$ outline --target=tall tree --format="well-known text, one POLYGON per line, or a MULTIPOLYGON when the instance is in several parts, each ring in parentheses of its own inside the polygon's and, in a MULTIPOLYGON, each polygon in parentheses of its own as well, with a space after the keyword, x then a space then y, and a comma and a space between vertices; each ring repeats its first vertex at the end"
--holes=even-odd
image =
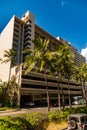
POLYGON ((75 75, 75 79, 76 77, 77 82, 81 84, 82 91, 82 95, 85 99, 87 104, 86 92, 85 94, 85 86, 87 82, 87 63, 83 63, 81 66, 76 68, 75 75))
POLYGON ((64 77, 68 79, 68 91, 69 99, 69 103, 70 109, 72 107, 71 100, 70 86, 70 81, 74 72, 75 67, 74 56, 74 55, 69 49, 68 46, 64 47, 64 50, 66 51, 63 52, 64 56, 64 60, 63 58, 64 64, 63 63, 64 67, 63 69, 64 71, 63 75, 64 73, 64 77))
POLYGON ((1 102, 3 107, 4 106, 7 104, 12 105, 10 106, 15 106, 13 105, 17 106, 18 104, 17 105, 18 101, 18 93, 17 95, 18 91, 18 84, 16 82, 16 77, 14 76, 11 78, 12 79, 3 83, 2 84, 0 87, 0 104, 1 102), (11 104, 9 104, 9 103, 10 103, 11 104))
MULTIPOLYGON (((9 77, 8 77, 8 81, 7 82, 5 82, 4 86, 7 86, 5 87, 7 90, 11 90, 9 92, 10 95, 12 95, 10 93, 12 93, 13 90, 14 90, 14 84, 16 84, 17 87, 18 87, 18 84, 16 83, 16 80, 13 80, 13 77, 11 77, 11 67, 14 67, 16 64, 17 61, 16 61, 17 52, 12 49, 6 50, 4 51, 4 60, 1 59, 1 63, 6 63, 6 64, 10 62, 10 68, 9 68, 9 77), (10 89, 10 88, 12 88, 10 89), (9 87, 9 88, 8 88, 9 87), (13 90, 12 89, 13 89, 13 90)), ((14 94, 17 95, 17 91, 14 94)), ((6 91, 7 94, 7 91, 6 91)), ((15 77, 15 76, 14 76, 15 77)), ((11 98, 11 97, 10 98, 11 98)))
POLYGON ((48 108, 48 112, 50 109, 49 94, 49 92, 47 80, 47 69, 49 68, 50 64, 50 60, 52 55, 51 54, 50 50, 48 49, 49 45, 49 40, 42 40, 41 38, 37 38, 32 41, 34 45, 34 50, 29 50, 29 54, 30 55, 26 56, 23 66, 25 69, 25 74, 26 74, 31 71, 34 67, 37 67, 39 71, 44 71, 45 82, 46 86, 47 98, 48 108))
POLYGON ((70 51, 68 47, 69 46, 61 45, 60 47, 55 50, 56 52, 54 57, 53 55, 53 67, 57 73, 58 81, 58 87, 59 85, 58 89, 58 93, 59 97, 58 95, 59 101, 58 99, 59 109, 61 107, 60 104, 60 91, 59 93, 60 85, 60 81, 61 83, 61 90, 62 94, 61 92, 62 96, 62 101, 64 106, 64 96, 62 84, 62 80, 63 76, 65 79, 67 76, 68 80, 68 88, 69 100, 70 108, 71 106, 70 91, 70 86, 69 81, 71 77, 73 71, 72 68, 73 70, 74 60, 74 56, 70 51))
POLYGON ((2 62, 2 59, 0 57, 0 62, 2 62))
POLYGON ((61 71, 61 67, 59 63, 60 53, 58 52, 58 48, 57 50, 56 48, 54 53, 52 53, 51 64, 51 73, 55 76, 57 77, 58 82, 57 86, 58 94, 58 108, 60 111, 61 107, 61 100, 60 102, 61 98, 61 94, 60 85, 61 71))
POLYGON ((14 66, 16 63, 16 59, 14 58, 18 55, 17 54, 13 49, 8 49, 10 50, 5 50, 4 52, 4 56, 5 60, 2 61, 2 63, 6 63, 11 62, 10 64, 9 75, 8 82, 10 80, 11 70, 11 66, 14 66))
POLYGON ((7 87, 8 86, 7 92, 9 96, 10 104, 11 106, 15 105, 19 105, 17 104, 18 102, 18 89, 19 87, 17 83, 16 82, 16 78, 17 77, 13 76, 10 78, 12 79, 7 82, 6 83, 7 87))

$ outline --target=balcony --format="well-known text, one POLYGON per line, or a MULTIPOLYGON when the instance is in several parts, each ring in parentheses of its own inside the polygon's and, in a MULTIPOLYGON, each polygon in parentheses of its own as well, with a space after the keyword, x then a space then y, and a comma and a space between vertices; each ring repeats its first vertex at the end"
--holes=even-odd
MULTIPOLYGON (((36 94, 46 94, 46 89, 41 89, 27 88, 21 88, 20 91, 21 95, 24 95, 33 94, 31 93, 36 94)), ((71 91, 71 94, 74 95, 80 95, 81 93, 81 91, 76 91, 78 92, 74 91, 71 91)), ((58 94, 58 91, 54 90, 50 90, 49 88, 49 94, 58 94)), ((68 95, 68 91, 63 90, 65 91, 62 92, 66 95, 68 95)), ((61 94, 63 93, 61 92, 60 92, 61 94)))
MULTIPOLYGON (((35 72, 32 72, 32 71, 28 73, 27 76, 35 78, 33 77, 37 78, 35 77, 42 79, 46 80, 45 79, 44 74, 35 72)), ((58 80, 55 76, 51 76, 47 75, 48 83, 52 84, 57 87, 58 86, 57 82, 58 80), (55 83, 56 83, 56 84, 55 85, 55 83)), ((82 86, 80 86, 75 82, 77 81, 72 80, 71 82, 70 80, 70 88, 75 89, 79 89, 80 91, 81 87, 82 86)), ((68 85, 68 80, 67 79, 63 79, 63 85, 64 83, 63 87, 65 88, 69 88, 68 87, 67 83, 68 85)), ((28 78, 27 80, 29 80, 28 78)), ((23 72, 24 74, 24 71, 23 72)))
MULTIPOLYGON (((22 84, 26 84, 35 85, 44 86, 45 88, 46 84, 45 81, 41 81, 39 80, 38 82, 38 80, 24 79, 22 77, 22 84)), ((58 84, 56 83, 51 82, 47 82, 48 86, 50 87, 54 87, 54 89, 58 87, 58 84)), ((71 87, 70 85, 70 89, 76 90, 79 91, 81 90, 81 86, 76 86, 72 85, 71 87)), ((68 85, 64 84, 62 84, 62 88, 64 89, 64 88, 68 90, 68 85)), ((61 88, 61 84, 59 87, 61 88)))

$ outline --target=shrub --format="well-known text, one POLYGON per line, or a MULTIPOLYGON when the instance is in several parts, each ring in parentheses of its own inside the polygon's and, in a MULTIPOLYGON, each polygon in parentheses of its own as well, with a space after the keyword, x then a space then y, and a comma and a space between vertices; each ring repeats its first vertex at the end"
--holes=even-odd
POLYGON ((60 122, 61 120, 61 111, 60 110, 56 110, 58 111, 50 112, 48 113, 48 117, 49 121, 51 121, 60 122))
POLYGON ((45 114, 38 113, 34 113, 32 114, 28 114, 16 116, 6 117, 1 117, 0 120, 0 130, 42 130, 40 129, 44 130, 44 124, 46 120, 47 122, 47 115, 45 114))
POLYGON ((61 111, 59 110, 53 112, 49 112, 48 114, 39 113, 35 112, 37 113, 27 114, 22 114, 17 116, 1 117, 0 118, 0 130, 46 130, 45 126, 44 128, 44 123, 46 127, 47 125, 50 121, 53 122, 57 122, 66 121, 68 116, 73 113, 87 113, 87 108, 86 106, 82 106, 82 107, 75 108, 69 109, 71 108, 65 108, 62 110, 61 111))

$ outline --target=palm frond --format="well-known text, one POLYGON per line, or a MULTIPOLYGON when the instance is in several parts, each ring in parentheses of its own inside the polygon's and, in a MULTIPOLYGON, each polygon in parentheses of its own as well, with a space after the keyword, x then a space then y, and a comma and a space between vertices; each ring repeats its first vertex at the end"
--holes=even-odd
POLYGON ((32 53, 34 51, 31 49, 25 49, 23 52, 23 54, 28 53, 32 53))
POLYGON ((49 39, 45 39, 43 43, 43 48, 44 50, 48 50, 49 43, 50 43, 49 39))
POLYGON ((42 71, 44 67, 45 63, 44 59, 43 62, 42 60, 40 66, 39 70, 42 71))
POLYGON ((31 65, 27 67, 24 74, 26 75, 28 73, 35 67, 35 63, 31 63, 33 64, 29 64, 31 65))

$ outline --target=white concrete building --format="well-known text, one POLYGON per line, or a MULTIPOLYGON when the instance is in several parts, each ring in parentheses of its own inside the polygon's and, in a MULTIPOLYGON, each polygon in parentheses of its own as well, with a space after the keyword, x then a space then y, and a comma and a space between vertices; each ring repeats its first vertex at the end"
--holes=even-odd
MULTIPOLYGON (((4 29, 1 33, 0 38, 0 58, 4 60, 4 51, 6 50, 13 49, 17 52, 17 56, 15 57, 16 61, 16 66, 13 67, 11 61, 6 64, 0 64, 0 78, 3 82, 9 80, 9 74, 11 79, 12 74, 13 75, 15 75, 18 83, 20 87, 19 90, 19 104, 22 106, 31 101, 36 101, 36 104, 39 104, 39 101, 46 101, 46 88, 43 74, 34 72, 30 72, 26 77, 23 72, 22 63, 24 60, 25 55, 23 55, 23 50, 27 49, 25 48, 30 48, 34 49, 34 46, 31 41, 36 37, 39 36, 44 39, 46 38, 50 39, 50 46, 51 48, 55 45, 59 46, 61 44, 68 44, 68 42, 67 42, 62 39, 57 39, 41 28, 37 25, 35 24, 35 20, 34 16, 31 12, 27 11, 26 13, 21 19, 15 16, 12 17, 12 18, 4 29), (11 72, 10 74, 10 70, 11 68, 11 72)), ((48 79, 49 88, 50 98, 50 102, 54 102, 56 101, 58 97, 57 92, 57 78, 53 76, 50 76, 48 79)), ((71 81, 70 84, 71 94, 74 95, 81 95, 81 88, 75 81, 71 81)), ((73 51, 75 54, 76 61, 79 66, 82 62, 85 62, 85 58, 79 54, 77 50, 75 49, 73 49, 73 51)), ((68 92, 67 81, 65 78, 63 81, 63 90, 66 97, 68 96, 68 92)), ((70 45, 69 44, 71 51, 73 47, 70 45)))

